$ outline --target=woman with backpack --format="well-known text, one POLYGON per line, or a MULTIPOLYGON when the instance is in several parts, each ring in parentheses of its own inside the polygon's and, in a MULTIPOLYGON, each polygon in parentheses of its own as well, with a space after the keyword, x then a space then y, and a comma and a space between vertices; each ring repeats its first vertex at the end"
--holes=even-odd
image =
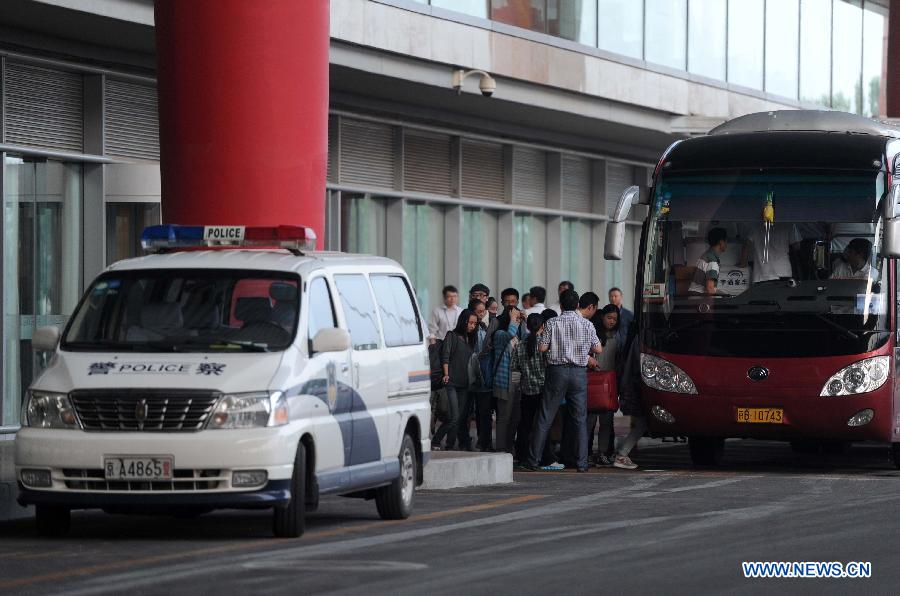
POLYGON ((457 437, 456 431, 460 416, 459 411, 460 403, 465 403, 470 383, 469 365, 475 346, 475 331, 477 324, 477 317, 475 313, 467 309, 460 314, 455 328, 447 333, 442 345, 441 359, 443 374, 442 381, 447 394, 449 412, 447 421, 442 424, 433 435, 431 449, 435 451, 443 450, 442 441, 447 437, 447 447, 451 448, 457 437))

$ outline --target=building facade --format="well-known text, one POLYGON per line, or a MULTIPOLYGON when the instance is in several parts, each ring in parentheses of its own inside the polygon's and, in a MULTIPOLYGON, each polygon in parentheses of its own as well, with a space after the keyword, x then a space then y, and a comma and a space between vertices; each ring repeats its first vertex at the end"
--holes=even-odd
MULTIPOLYGON (((727 119, 755 111, 816 106, 884 117, 890 1, 810 0, 331 0, 330 102, 325 247, 391 256, 409 270, 423 311, 439 304, 441 287, 449 282, 465 290, 476 282, 486 283, 496 296, 503 287, 555 286, 563 278, 602 294, 615 284, 631 299, 639 223, 631 222, 627 240, 632 249, 620 263, 601 258, 606 221, 624 187, 647 183, 660 153, 675 139, 704 132, 727 119), (492 97, 481 96, 478 73, 453 90, 452 74, 459 69, 489 72, 498 85, 492 97)), ((24 390, 44 363, 30 349, 31 334, 39 325, 64 324, 88 282, 107 264, 138 254, 140 229, 161 219, 153 0, 8 0, 0 5, 0 151, 2 155, 2 364, 0 376, 0 515, 15 515, 12 447, 24 390)))

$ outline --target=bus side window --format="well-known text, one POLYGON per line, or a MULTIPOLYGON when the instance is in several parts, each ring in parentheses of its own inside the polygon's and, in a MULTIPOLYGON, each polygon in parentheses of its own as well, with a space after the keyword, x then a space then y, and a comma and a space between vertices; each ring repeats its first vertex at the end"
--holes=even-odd
POLYGON ((307 335, 310 351, 313 339, 320 330, 337 326, 334 308, 329 287, 324 277, 316 277, 310 284, 307 301, 308 307, 308 330, 307 335))

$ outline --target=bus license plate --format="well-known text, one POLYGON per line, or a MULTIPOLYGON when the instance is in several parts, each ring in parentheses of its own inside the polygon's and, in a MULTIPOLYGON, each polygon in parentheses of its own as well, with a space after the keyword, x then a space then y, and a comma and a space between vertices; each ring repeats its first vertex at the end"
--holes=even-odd
POLYGON ((758 423, 779 424, 783 423, 783 408, 737 408, 736 415, 736 421, 740 423, 758 423))
POLYGON ((105 479, 116 481, 139 481, 172 480, 173 458, 169 456, 141 456, 135 457, 105 456, 104 461, 105 479))

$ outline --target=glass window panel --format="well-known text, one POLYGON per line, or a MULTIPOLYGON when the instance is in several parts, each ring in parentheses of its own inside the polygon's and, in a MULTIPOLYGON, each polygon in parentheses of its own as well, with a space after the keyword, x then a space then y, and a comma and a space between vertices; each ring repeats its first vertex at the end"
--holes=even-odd
POLYGON ((557 283, 563 279, 572 281, 577 292, 581 293, 590 289, 592 260, 590 225, 582 221, 565 219, 562 223, 561 229, 562 243, 562 255, 560 273, 561 279, 554 282, 557 283))
POLYGON ((643 2, 632 0, 599 0, 598 9, 598 45, 600 49, 636 58, 643 58, 643 2))
POLYGON ((431 0, 431 5, 437 7, 478 17, 487 18, 488 14, 488 0, 431 0))
POLYGON ((530 215, 515 215, 513 223, 513 286, 523 292, 529 288, 537 285, 546 287, 546 224, 543 218, 530 215))
POLYGON ((308 339, 311 341, 320 330, 328 328, 333 328, 337 326, 330 291, 325 278, 320 277, 313 280, 309 288, 307 301, 308 307, 308 339))
POLYGON ((728 82, 743 86, 763 90, 764 20, 764 0, 728 0, 728 82))
POLYGON ((385 225, 385 206, 383 202, 366 195, 343 194, 341 204, 341 250, 347 252, 385 256, 386 252, 385 225))
POLYGON ((142 255, 142 250, 140 240, 143 228, 160 223, 160 203, 123 203, 111 202, 106 204, 107 264, 142 255))
POLYGON ((646 0, 645 34, 646 38, 645 51, 645 59, 650 62, 679 69, 686 69, 687 0, 646 0))
POLYGON ((351 274, 349 275, 335 275, 334 279, 340 299, 344 315, 354 350, 366 350, 377 349, 380 343, 380 337, 374 302, 373 302, 368 282, 362 274, 351 274))
POLYGON ((799 14, 798 0, 781 0, 766 3, 766 40, 765 87, 767 92, 791 98, 797 98, 798 92, 799 14))
POLYGON ((840 0, 835 0, 833 18, 833 34, 832 107, 839 110, 855 113, 860 113, 862 96, 861 81, 862 49, 862 7, 857 3, 851 3, 840 0))
POLYGON ((688 50, 688 69, 692 73, 725 81, 726 73, 726 40, 727 4, 719 0, 693 0, 689 3, 688 50))
POLYGON ((543 33, 547 30, 547 0, 491 0, 491 19, 497 21, 543 33))
POLYGON ((37 327, 48 325, 63 326, 80 298, 82 274, 82 166, 77 164, 38 160, 8 155, 4 158, 3 195, 4 204, 3 257, 3 387, 0 425, 18 425, 20 404, 24 390, 45 365, 44 358, 33 353, 31 347, 32 334, 37 327))
POLYGON ((887 41, 886 19, 880 7, 867 3, 864 13, 863 56, 863 99, 862 110, 864 115, 871 117, 876 117, 884 113, 882 106, 882 76, 884 65, 884 57, 887 41))
POLYGON ((824 106, 829 106, 831 102, 831 42, 832 0, 801 0, 800 57, 800 97, 802 101, 815 103, 824 106))
POLYGON ((384 333, 385 343, 388 347, 419 344, 422 340, 422 334, 411 293, 404 279, 398 276, 376 275, 370 277, 378 306, 384 333))
POLYGON ((596 46, 597 28, 597 0, 548 0, 547 21, 548 32, 552 35, 579 42, 587 45, 596 46))
POLYGON ((497 250, 498 218, 496 212, 484 211, 473 209, 463 209, 460 233, 461 254, 460 273, 460 286, 461 302, 467 302, 468 290, 476 283, 482 283, 488 286, 492 292, 499 292, 496 286, 497 268, 497 250))
POLYGON ((441 303, 441 290, 444 284, 444 210, 438 206, 405 202, 403 208, 402 256, 401 261, 410 277, 422 312, 428 312, 441 303))

